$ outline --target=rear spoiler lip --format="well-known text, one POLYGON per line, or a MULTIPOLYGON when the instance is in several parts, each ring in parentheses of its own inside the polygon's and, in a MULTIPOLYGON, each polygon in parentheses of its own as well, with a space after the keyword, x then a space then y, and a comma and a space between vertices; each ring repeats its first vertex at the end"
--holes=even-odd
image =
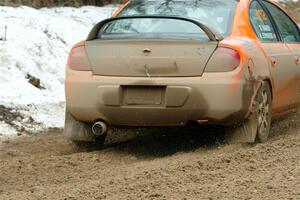
POLYGON ((173 19, 187 21, 192 23, 196 25, 204 31, 211 41, 220 41, 224 39, 224 36, 211 28, 208 27, 202 23, 194 19, 189 18, 185 17, 174 16, 170 16, 150 15, 144 16, 138 15, 140 16, 126 16, 109 18, 102 21, 95 25, 89 34, 87 41, 89 41, 97 39, 97 34, 100 29, 105 25, 108 23, 119 20, 126 19, 145 19, 149 18, 149 19, 153 18, 162 19, 173 19))

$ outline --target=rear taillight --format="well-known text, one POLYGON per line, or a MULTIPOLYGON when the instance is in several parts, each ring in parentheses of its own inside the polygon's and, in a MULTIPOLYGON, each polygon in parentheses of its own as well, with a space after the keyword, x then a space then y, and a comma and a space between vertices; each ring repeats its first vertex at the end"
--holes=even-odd
POLYGON ((86 52, 85 46, 82 42, 81 44, 77 45, 74 47, 72 49, 70 53, 68 61, 68 65, 72 70, 81 71, 90 71, 90 65, 86 52))
POLYGON ((206 67, 205 72, 229 72, 234 70, 240 65, 241 61, 240 54, 235 50, 228 48, 222 47, 218 47, 210 59, 206 67))

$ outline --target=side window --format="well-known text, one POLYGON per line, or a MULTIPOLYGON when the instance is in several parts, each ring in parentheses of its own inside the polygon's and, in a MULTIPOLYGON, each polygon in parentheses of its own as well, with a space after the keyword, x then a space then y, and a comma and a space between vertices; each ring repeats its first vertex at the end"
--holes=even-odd
POLYGON ((257 1, 253 1, 250 6, 250 20, 259 40, 263 42, 276 42, 279 40, 278 39, 272 24, 269 18, 265 12, 262 7, 257 1))
POLYGON ((280 33, 283 39, 283 41, 289 43, 300 42, 300 36, 299 31, 295 23, 281 10, 276 6, 272 4, 265 1, 263 1, 264 4, 274 19, 280 33))

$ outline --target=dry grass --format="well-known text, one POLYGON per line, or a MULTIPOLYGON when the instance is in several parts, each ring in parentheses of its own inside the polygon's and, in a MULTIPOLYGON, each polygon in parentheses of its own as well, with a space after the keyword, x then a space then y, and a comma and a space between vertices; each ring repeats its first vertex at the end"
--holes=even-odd
POLYGON ((79 7, 85 5, 91 5, 102 6, 106 4, 112 4, 123 3, 127 1, 125 0, 0 0, 0 5, 10 6, 14 6, 25 5, 30 6, 36 8, 46 7, 65 6, 70 6, 79 7))
MULTIPOLYGON (((79 7, 85 5, 91 5, 102 6, 106 4, 113 4, 124 3, 128 1, 126 0, 0 0, 0 5, 13 6, 25 5, 37 8, 44 7, 65 6, 70 6, 79 7)), ((290 14, 300 23, 300 1, 296 2, 295 2, 291 0, 279 0, 280 3, 288 12, 290 14)))

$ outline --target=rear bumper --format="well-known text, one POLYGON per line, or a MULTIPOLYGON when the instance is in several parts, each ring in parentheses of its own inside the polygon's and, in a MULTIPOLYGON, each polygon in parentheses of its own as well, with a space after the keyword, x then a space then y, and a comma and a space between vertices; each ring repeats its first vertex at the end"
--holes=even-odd
POLYGON ((212 124, 225 124, 230 125, 241 122, 246 116, 249 110, 252 94, 253 96, 253 84, 245 80, 241 71, 236 71, 228 73, 204 73, 202 77, 168 78, 152 78, 144 77, 140 78, 132 77, 117 77, 95 76, 90 72, 82 72, 74 71, 67 69, 66 90, 67 109, 77 120, 87 122, 93 122, 101 119, 112 125, 147 126, 183 125, 189 121, 207 121, 212 124), (157 88, 157 92, 143 93, 137 93, 138 101, 128 98, 128 89, 134 86, 144 86, 141 90, 148 87, 157 88), (152 98, 151 95, 156 96, 152 98))

